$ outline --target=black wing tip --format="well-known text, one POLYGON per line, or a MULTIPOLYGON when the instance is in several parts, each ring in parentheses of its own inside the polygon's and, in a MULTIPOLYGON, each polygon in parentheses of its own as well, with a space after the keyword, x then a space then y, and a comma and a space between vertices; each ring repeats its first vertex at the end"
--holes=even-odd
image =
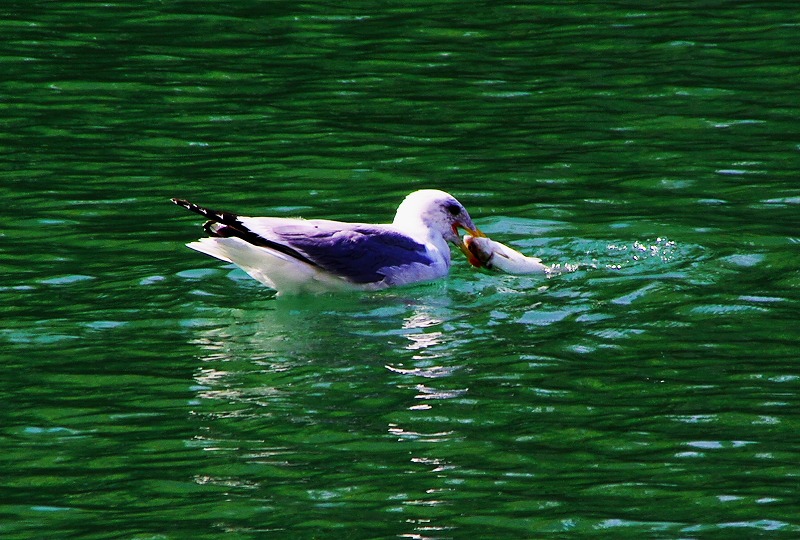
POLYGON ((176 198, 169 199, 175 204, 200 215, 213 222, 218 222, 222 224, 237 227, 241 227, 241 224, 237 215, 229 212, 218 211, 203 207, 184 199, 176 198))
POLYGON ((184 199, 176 198, 170 198, 171 202, 188 210, 199 214, 203 216, 211 219, 213 214, 219 214, 212 210, 204 208, 189 201, 184 199))
POLYGON ((236 217, 231 214, 217 211, 203 207, 184 199, 176 198, 170 198, 171 202, 188 210, 210 219, 223 222, 229 219, 230 216, 236 217))

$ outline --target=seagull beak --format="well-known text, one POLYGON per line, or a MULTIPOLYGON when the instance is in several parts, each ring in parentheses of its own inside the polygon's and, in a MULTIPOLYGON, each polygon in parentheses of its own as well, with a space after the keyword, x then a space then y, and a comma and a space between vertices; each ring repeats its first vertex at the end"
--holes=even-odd
POLYGON ((473 237, 478 237, 483 238, 488 236, 485 234, 477 228, 471 229, 467 227, 462 227, 473 237))
MULTIPOLYGON (((466 257, 471 265, 480 269, 483 266, 479 259, 473 254, 469 248, 469 242, 463 239, 457 244, 459 248, 466 257)), ((476 228, 473 229, 465 226, 460 223, 453 226, 454 233, 458 234, 458 227, 464 228, 471 237, 487 237, 483 232, 476 228)))
POLYGON ((481 268, 482 266, 481 262, 478 260, 470 250, 466 242, 462 242, 457 245, 467 258, 469 263, 473 266, 477 268, 481 268))
POLYGON ((460 222, 456 222, 458 223, 453 224, 453 231, 457 236, 459 235, 458 230, 460 228, 465 230, 470 236, 475 237, 488 237, 476 227, 475 228, 471 228, 465 225, 460 222))

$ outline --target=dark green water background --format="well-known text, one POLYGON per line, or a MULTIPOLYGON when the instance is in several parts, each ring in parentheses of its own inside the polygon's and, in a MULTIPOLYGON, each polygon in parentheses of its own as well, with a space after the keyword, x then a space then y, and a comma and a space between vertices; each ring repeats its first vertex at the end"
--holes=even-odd
POLYGON ((800 185, 800 10, 796 2, 367 2, 5 1, 0 6, 0 306, 0 538, 162 539, 259 538, 540 538, 555 535, 613 538, 800 538, 800 185), (481 227, 495 238, 571 271, 549 278, 484 275, 457 260, 449 280, 385 292, 312 299, 279 299, 242 273, 182 246, 200 235, 199 220, 167 202, 173 195, 245 214, 388 221, 405 193, 421 187, 445 188, 461 199, 481 227))

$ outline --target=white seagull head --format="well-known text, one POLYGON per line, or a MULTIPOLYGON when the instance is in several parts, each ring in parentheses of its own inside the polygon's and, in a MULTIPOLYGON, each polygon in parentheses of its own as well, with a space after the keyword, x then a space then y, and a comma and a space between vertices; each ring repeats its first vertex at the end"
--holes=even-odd
POLYGON ((427 235, 439 235, 446 241, 454 244, 459 247, 463 246, 458 229, 464 229, 473 237, 486 237, 483 233, 477 229, 467 211, 461 203, 451 195, 441 190, 426 189, 413 192, 406 197, 398 208, 393 223, 395 227, 409 232, 418 231, 427 235))

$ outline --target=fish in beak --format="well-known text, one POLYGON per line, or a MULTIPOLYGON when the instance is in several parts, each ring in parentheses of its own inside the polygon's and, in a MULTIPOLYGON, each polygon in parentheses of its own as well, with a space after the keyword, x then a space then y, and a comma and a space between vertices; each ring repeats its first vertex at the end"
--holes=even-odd
POLYGON ((499 242, 490 239, 484 235, 480 236, 465 235, 461 246, 470 263, 476 267, 508 274, 522 274, 543 273, 550 274, 552 269, 542 263, 541 259, 526 256, 519 252, 499 242))
POLYGON ((482 263, 471 250, 467 242, 467 238, 487 238, 487 236, 475 226, 469 227, 459 222, 453 225, 453 230, 456 235, 459 236, 458 228, 463 228, 468 234, 463 237, 457 244, 459 248, 466 257, 471 265, 481 269, 482 263))

